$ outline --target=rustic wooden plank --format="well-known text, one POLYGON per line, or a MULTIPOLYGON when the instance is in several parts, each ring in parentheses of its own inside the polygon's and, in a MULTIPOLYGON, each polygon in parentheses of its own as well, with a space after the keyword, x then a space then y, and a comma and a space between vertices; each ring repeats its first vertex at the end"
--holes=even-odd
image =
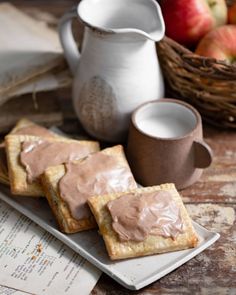
POLYGON ((198 182, 192 186, 180 192, 183 197, 184 202, 187 203, 207 203, 211 202, 218 203, 235 203, 236 201, 236 185, 235 181, 231 181, 233 182, 198 182))
POLYGON ((236 133, 231 131, 219 130, 212 127, 207 126, 204 128, 206 141, 211 147, 213 151, 214 155, 213 162, 209 168, 205 169, 201 178, 199 181, 190 187, 180 192, 181 193, 185 202, 197 202, 236 203, 236 133))

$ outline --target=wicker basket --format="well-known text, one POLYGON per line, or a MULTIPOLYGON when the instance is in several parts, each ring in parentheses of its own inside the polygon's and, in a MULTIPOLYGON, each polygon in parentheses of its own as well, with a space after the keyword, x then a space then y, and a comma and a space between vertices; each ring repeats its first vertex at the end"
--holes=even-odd
POLYGON ((232 65, 227 65, 225 62, 210 58, 206 58, 195 54, 181 45, 169 38, 165 37, 162 41, 157 44, 157 52, 166 82, 167 95, 176 98, 184 100, 197 108, 201 114, 204 120, 216 125, 223 127, 236 128, 236 64, 232 65))

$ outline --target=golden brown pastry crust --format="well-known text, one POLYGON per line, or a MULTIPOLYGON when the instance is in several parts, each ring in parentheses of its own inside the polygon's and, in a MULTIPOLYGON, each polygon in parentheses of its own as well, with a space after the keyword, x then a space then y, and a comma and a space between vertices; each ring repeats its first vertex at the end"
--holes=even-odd
POLYGON ((34 126, 39 126, 39 125, 33 122, 26 118, 23 118, 21 119, 17 122, 15 126, 10 132, 8 135, 11 134, 13 134, 17 132, 21 129, 25 127, 34 126))
POLYGON ((5 151, 5 147, 4 142, 2 146, 0 143, 0 182, 4 184, 9 185, 9 181, 7 165, 6 155, 5 151))
MULTIPOLYGON (((19 161, 19 157, 21 152, 21 146, 22 142, 27 141, 33 141, 41 139, 40 137, 24 135, 9 135, 5 137, 5 141, 7 158, 8 167, 10 182, 11 192, 16 195, 33 196, 37 197, 45 195, 41 185, 40 181, 36 182, 36 181, 31 184, 27 183, 27 174, 25 169, 19 161)), ((60 137, 56 138, 47 138, 47 141, 56 142, 75 142, 79 144, 87 145, 91 148, 91 152, 99 151, 99 146, 98 142, 92 141, 81 141, 73 140, 60 137)))
MULTIPOLYGON (((0 145, 0 181, 1 183, 9 185, 10 183, 9 176, 6 159, 5 146, 4 142, 3 141, 0 145)), ((31 121, 26 118, 22 118, 17 122, 15 126, 8 134, 8 135, 13 134, 17 132, 21 129, 25 127, 34 126, 41 126, 31 121)), ((55 137, 62 137, 60 136, 55 133, 55 137)))
POLYGON ((100 233, 102 234, 109 256, 113 260, 150 255, 160 253, 185 249, 197 246, 198 239, 193 227, 191 220, 183 204, 182 200, 175 187, 174 184, 162 184, 164 185, 143 188, 139 188, 130 192, 138 192, 142 193, 163 190, 170 192, 180 209, 181 215, 184 225, 184 232, 178 235, 176 239, 166 238, 159 236, 149 235, 144 241, 140 242, 131 241, 123 242, 120 241, 117 234, 112 227, 112 219, 106 205, 109 201, 115 199, 124 194, 125 193, 121 193, 108 195, 95 197, 91 197, 88 201, 89 206, 98 224, 100 233))
MULTIPOLYGON (((65 165, 58 165, 60 166, 51 167, 47 169, 44 173, 41 178, 45 193, 48 200, 50 206, 59 225, 60 231, 67 233, 73 233, 93 228, 97 226, 95 219, 93 217, 84 219, 78 220, 72 217, 71 213, 68 206, 65 201, 61 198, 60 193, 58 188, 58 184, 60 180, 65 174, 66 170, 65 169, 65 165)), ((124 154, 122 146, 119 145, 114 147, 105 149, 101 151, 102 153, 115 156, 116 158, 122 166, 128 166, 128 163, 124 154)), ((78 163, 84 161, 82 159, 74 162, 78 163)))
POLYGON ((86 218, 79 220, 74 219, 71 214, 68 206, 65 201, 61 198, 58 186, 60 179, 66 174, 65 165, 58 165, 60 166, 49 167, 45 172, 41 178, 46 197, 59 226, 60 231, 67 233, 75 233, 83 230, 87 230, 96 227, 96 223, 93 217, 89 218, 86 218))
MULTIPOLYGON (((5 148, 5 144, 3 141, 0 145, 0 182, 4 184, 8 184, 9 186, 9 178, 7 166, 5 148)), ((13 134, 23 127, 27 127, 35 124, 29 120, 24 118, 22 118, 17 122, 15 126, 9 133, 9 134, 13 134)))

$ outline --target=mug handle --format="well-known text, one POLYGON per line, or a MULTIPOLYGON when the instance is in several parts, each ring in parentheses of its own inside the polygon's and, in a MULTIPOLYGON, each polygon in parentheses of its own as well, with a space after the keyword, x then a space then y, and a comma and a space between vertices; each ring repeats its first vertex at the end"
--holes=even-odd
POLYGON ((72 21, 74 18, 78 18, 77 7, 73 7, 60 19, 58 30, 59 28, 59 35, 60 39, 65 55, 67 61, 69 65, 71 71, 73 75, 75 75, 77 69, 80 56, 80 54, 72 33, 72 21))
POLYGON ((194 141, 194 145, 195 163, 195 168, 201 168, 201 169, 209 167, 212 162, 213 157, 213 153, 212 150, 208 144, 203 141, 194 141))

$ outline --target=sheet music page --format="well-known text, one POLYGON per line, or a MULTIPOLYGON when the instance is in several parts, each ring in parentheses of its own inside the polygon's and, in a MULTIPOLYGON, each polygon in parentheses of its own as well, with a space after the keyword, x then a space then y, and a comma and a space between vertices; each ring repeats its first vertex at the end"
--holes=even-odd
POLYGON ((32 294, 44 294, 57 295, 64 294, 72 295, 76 294, 85 295, 90 293, 102 273, 83 258, 28 218, 17 211, 0 199, 0 290, 0 294, 14 294, 19 295, 25 292, 32 294))

